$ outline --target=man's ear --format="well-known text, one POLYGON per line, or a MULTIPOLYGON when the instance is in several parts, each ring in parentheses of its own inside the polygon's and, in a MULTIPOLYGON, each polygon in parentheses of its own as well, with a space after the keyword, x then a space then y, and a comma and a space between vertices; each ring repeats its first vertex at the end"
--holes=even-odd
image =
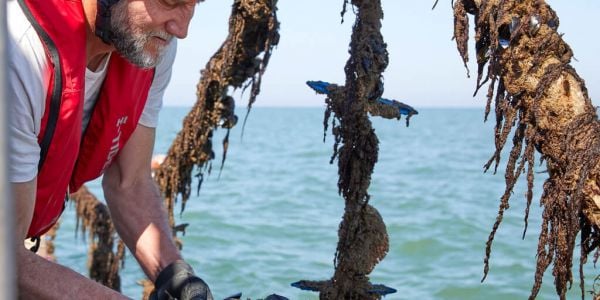
POLYGON ((116 4, 120 0, 97 0, 97 12, 95 26, 95 34, 102 39, 103 42, 109 45, 111 44, 112 32, 110 29, 111 15, 111 7, 116 4))

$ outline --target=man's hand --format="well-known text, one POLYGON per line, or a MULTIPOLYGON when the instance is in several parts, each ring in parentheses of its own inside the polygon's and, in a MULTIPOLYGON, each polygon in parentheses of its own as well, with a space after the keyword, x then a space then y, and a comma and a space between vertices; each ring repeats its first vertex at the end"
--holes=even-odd
POLYGON ((154 280, 156 289, 150 299, 157 300, 213 300, 210 290, 202 280, 194 275, 192 268, 182 260, 179 252, 172 239, 172 231, 168 224, 167 213, 163 203, 160 191, 151 175, 151 160, 156 130, 139 124, 136 129, 115 160, 106 170, 103 179, 104 194, 115 226, 119 234, 131 251, 150 280, 154 280))
POLYGON ((181 260, 177 260, 161 271, 158 276, 155 283, 155 289, 150 296, 150 300, 169 300, 173 299, 184 300, 214 300, 208 286, 204 281, 195 275, 190 265, 181 260))

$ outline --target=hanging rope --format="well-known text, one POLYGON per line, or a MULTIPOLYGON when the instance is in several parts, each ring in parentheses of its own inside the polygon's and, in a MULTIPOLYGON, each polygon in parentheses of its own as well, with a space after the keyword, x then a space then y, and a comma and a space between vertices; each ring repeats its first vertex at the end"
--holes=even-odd
MULTIPOLYGON (((367 192, 375 164, 378 158, 378 140, 370 121, 369 114, 391 118, 400 118, 401 113, 407 115, 407 119, 417 112, 409 106, 393 100, 382 99, 383 87, 382 74, 388 63, 388 53, 380 31, 383 14, 380 1, 354 0, 351 3, 357 16, 353 29, 350 47, 350 57, 345 66, 346 81, 343 87, 318 81, 307 83, 318 92, 327 95, 324 125, 326 131, 331 118, 334 141, 334 149, 331 162, 338 160, 338 189, 345 201, 345 211, 338 233, 339 239, 334 262, 335 270, 333 278, 327 281, 299 281, 292 285, 298 288, 320 292, 320 299, 379 299, 385 295, 396 291, 383 285, 370 284, 368 277, 375 267, 387 254, 389 247, 388 236, 384 222, 376 209, 369 204, 370 196, 367 192)), ((343 1, 342 18, 346 10, 348 1, 343 1)))
POLYGON ((455 38, 458 50, 466 65, 468 59, 467 46, 469 27, 469 14, 474 16, 476 56, 478 67, 476 92, 488 82, 487 101, 485 114, 486 120, 493 104, 496 116, 495 137, 496 151, 485 165, 485 171, 493 166, 496 172, 501 159, 501 151, 512 135, 512 145, 505 172, 506 189, 500 200, 498 215, 486 245, 484 280, 488 273, 491 249, 495 234, 501 223, 515 184, 522 173, 526 174, 527 183, 524 237, 528 222, 529 208, 532 202, 534 173, 534 154, 537 150, 545 162, 549 177, 544 184, 544 191, 540 201, 543 208, 542 223, 537 252, 537 268, 530 298, 536 298, 540 289, 544 272, 552 264, 556 291, 561 299, 565 299, 567 290, 573 283, 572 267, 577 235, 581 232, 581 259, 579 263, 582 297, 585 293, 583 267, 590 252, 598 248, 600 211, 594 199, 600 198, 600 124, 584 83, 570 64, 572 52, 558 31, 559 19, 555 12, 542 0, 499 0, 489 1, 462 0, 454 2, 455 38))
POLYGON ((228 131, 223 142, 222 166, 225 160, 228 146, 229 131, 237 122, 237 117, 234 113, 235 101, 229 94, 231 88, 236 89, 250 87, 248 113, 260 92, 261 80, 268 64, 271 54, 279 39, 279 25, 276 14, 276 0, 235 0, 229 22, 229 35, 218 51, 214 54, 202 72, 201 78, 197 86, 197 102, 183 121, 183 127, 172 144, 164 162, 156 172, 155 177, 165 197, 171 227, 175 228, 173 209, 177 196, 181 196, 182 203, 181 211, 185 210, 185 203, 190 197, 192 180, 194 176, 199 179, 197 189, 199 191, 205 172, 211 172, 211 162, 215 156, 212 146, 213 132, 221 127, 228 131))
POLYGON ((90 278, 104 285, 117 291, 120 291, 121 285, 119 271, 124 262, 125 245, 119 238, 115 248, 115 242, 117 234, 109 214, 108 209, 105 204, 101 203, 84 185, 75 193, 71 195, 71 199, 76 205, 76 213, 77 219, 76 230, 80 229, 83 235, 87 232, 89 240, 88 267, 90 278))

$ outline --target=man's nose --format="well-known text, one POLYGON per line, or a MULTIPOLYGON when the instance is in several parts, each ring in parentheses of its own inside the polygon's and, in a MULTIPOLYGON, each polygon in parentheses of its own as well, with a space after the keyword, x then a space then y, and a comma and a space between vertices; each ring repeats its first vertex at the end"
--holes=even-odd
POLYGON ((173 16, 166 24, 166 31, 170 34, 180 39, 182 39, 186 37, 188 33, 189 24, 194 13, 195 5, 182 5, 182 6, 175 8, 173 16))

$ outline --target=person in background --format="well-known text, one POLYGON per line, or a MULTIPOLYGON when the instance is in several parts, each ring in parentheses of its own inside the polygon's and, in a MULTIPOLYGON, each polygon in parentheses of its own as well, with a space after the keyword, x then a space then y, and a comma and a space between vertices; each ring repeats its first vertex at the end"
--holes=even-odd
MULTIPOLYGON (((54 224, 61 214, 68 196, 86 182, 103 175, 102 187, 115 227, 149 279, 155 283, 153 299, 213 299, 208 287, 183 260, 173 241, 160 193, 151 176, 150 168, 157 122, 164 92, 169 81, 176 50, 176 38, 185 38, 198 0, 7 0, 8 41, 9 173, 16 209, 18 246, 27 238, 38 238, 54 224)), ((21 246, 17 248, 18 292, 22 299, 118 299, 126 297, 65 267, 49 261, 21 246)))

